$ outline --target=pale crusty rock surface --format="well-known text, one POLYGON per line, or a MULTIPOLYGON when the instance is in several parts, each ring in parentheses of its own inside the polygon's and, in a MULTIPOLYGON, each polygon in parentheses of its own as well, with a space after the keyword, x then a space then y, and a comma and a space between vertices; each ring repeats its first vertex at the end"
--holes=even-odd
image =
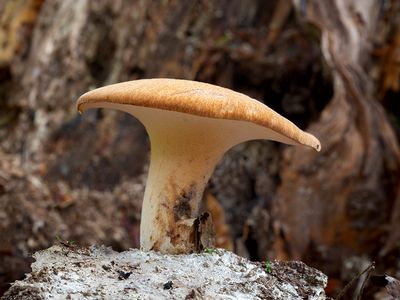
POLYGON ((80 248, 71 246, 55 246, 33 254, 36 261, 32 265, 32 271, 24 280, 15 282, 2 299, 325 299, 324 289, 328 278, 318 270, 311 268, 300 262, 272 262, 266 271, 264 264, 251 262, 230 252, 219 249, 198 254, 178 255, 167 255, 154 252, 145 252, 135 249, 119 253, 105 247, 80 248))

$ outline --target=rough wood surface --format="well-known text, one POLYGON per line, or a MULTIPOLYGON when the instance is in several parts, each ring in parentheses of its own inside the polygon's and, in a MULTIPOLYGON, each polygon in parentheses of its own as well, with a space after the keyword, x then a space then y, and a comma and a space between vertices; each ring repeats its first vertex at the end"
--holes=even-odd
MULTIPOLYGON (((327 257, 331 260, 341 261, 349 254, 367 254, 375 256, 380 253, 385 244, 381 242, 384 237, 389 242, 393 233, 398 231, 387 231, 387 227, 398 213, 396 208, 400 199, 399 188, 400 182, 400 154, 395 134, 390 125, 382 108, 375 98, 372 80, 365 71, 374 31, 377 27, 381 3, 377 1, 338 1, 323 4, 317 1, 310 1, 305 12, 305 17, 322 29, 321 47, 325 59, 332 71, 334 87, 334 95, 328 106, 323 110, 319 121, 311 126, 311 130, 322 139, 323 148, 321 156, 298 148, 289 149, 285 152, 284 167, 281 176, 282 181, 277 194, 279 203, 276 210, 285 241, 277 241, 278 252, 299 259, 316 252, 321 257, 327 257), (283 243, 288 248, 282 249, 283 243), (380 247, 372 247, 380 243, 380 247)), ((339 271, 342 266, 331 267, 339 271)))
POLYGON ((267 268, 262 263, 255 263, 224 250, 214 249, 209 253, 182 255, 163 255, 152 251, 148 252, 134 250, 118 253, 104 247, 81 248, 60 246, 55 246, 33 254, 36 260, 32 266, 32 271, 25 280, 14 283, 1 300, 22 299, 255 299, 306 299, 321 300, 326 299, 324 289, 328 278, 322 273, 299 262, 269 262, 267 268))

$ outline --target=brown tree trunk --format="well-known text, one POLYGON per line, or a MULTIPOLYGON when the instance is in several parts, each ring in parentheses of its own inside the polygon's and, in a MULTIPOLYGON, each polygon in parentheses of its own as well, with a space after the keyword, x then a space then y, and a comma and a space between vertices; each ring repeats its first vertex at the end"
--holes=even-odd
POLYGON ((304 11, 305 18, 316 25, 321 29, 321 47, 324 57, 332 72, 334 87, 334 95, 330 103, 322 112, 319 120, 310 127, 311 132, 321 138, 323 149, 321 154, 316 154, 301 148, 290 148, 285 151, 281 176, 282 182, 277 191, 277 204, 274 217, 277 223, 276 230, 282 235, 274 242, 277 256, 314 261, 320 259, 319 266, 332 274, 340 273, 349 257, 356 255, 366 255, 375 260, 392 249, 392 242, 398 234, 400 193, 400 154, 396 137, 381 106, 376 99, 373 82, 368 71, 373 38, 377 33, 382 3, 378 1, 309 1, 304 11))

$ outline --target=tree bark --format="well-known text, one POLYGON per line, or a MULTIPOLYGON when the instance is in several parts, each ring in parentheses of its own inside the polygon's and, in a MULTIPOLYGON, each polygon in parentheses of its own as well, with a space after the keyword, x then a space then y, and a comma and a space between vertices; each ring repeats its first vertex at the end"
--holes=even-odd
POLYGON ((310 127, 311 132, 321 138, 323 149, 321 155, 299 148, 287 149, 284 154, 283 168, 281 174, 282 183, 277 191, 277 205, 275 210, 276 230, 283 236, 275 241, 275 247, 278 257, 289 257, 308 261, 315 260, 315 254, 320 259, 319 266, 326 266, 325 270, 331 274, 340 272, 347 257, 351 255, 368 255, 374 258, 381 254, 386 240, 387 252, 394 233, 399 231, 395 229, 398 217, 400 175, 400 153, 396 137, 381 106, 376 99, 373 83, 367 71, 370 60, 369 53, 372 47, 372 38, 377 31, 382 2, 378 1, 309 1, 303 13, 305 18, 316 25, 322 30, 321 47, 324 57, 332 72, 334 87, 334 96, 322 112, 319 120, 310 127))

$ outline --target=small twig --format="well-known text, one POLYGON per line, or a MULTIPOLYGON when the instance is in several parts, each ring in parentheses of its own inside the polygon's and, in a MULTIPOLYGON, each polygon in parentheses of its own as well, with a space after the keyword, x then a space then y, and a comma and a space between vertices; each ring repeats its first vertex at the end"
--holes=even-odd
POLYGON ((62 236, 56 235, 55 237, 60 244, 68 248, 74 248, 76 247, 75 242, 76 241, 72 241, 64 240, 60 237, 62 236))
POLYGON ((357 300, 361 300, 361 297, 363 293, 365 287, 370 278, 371 274, 375 267, 375 262, 371 262, 373 263, 363 272, 367 271, 365 279, 361 287, 359 294, 357 298, 357 300))
POLYGON ((290 1, 286 0, 279 0, 276 6, 273 14, 272 19, 269 25, 269 31, 267 37, 266 36, 267 45, 270 46, 274 44, 282 30, 290 14, 292 7, 292 5, 290 1))
POLYGON ((365 286, 366 281, 369 279, 371 271, 375 268, 375 262, 372 262, 366 269, 361 272, 351 279, 351 281, 343 288, 339 294, 335 299, 336 300, 340 300, 359 278, 364 274, 368 272, 367 276, 364 281, 360 291, 360 293, 357 299, 359 300, 365 286))

